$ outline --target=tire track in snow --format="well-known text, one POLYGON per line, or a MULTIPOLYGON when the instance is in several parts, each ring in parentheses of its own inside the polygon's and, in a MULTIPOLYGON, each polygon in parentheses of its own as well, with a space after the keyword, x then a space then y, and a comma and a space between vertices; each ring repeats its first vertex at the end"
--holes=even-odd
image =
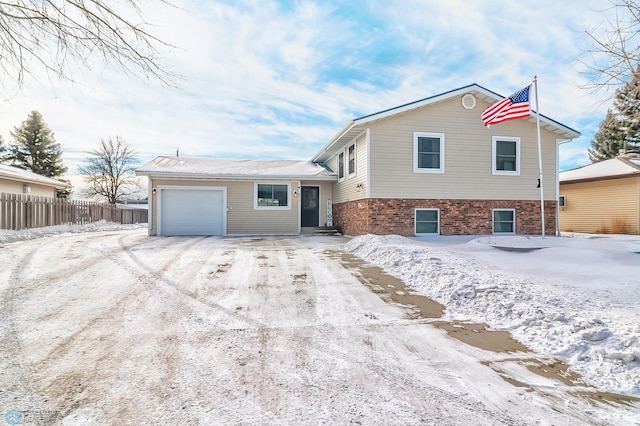
POLYGON ((22 285, 25 274, 37 253, 42 249, 58 241, 54 239, 43 243, 39 241, 17 262, 11 272, 7 287, 0 296, 2 304, 4 321, 0 329, 0 361, 3 367, 0 383, 2 387, 0 393, 3 402, 0 406, 0 410, 17 409, 23 412, 30 410, 36 410, 43 414, 48 421, 54 421, 55 414, 50 408, 46 398, 37 392, 33 382, 33 374, 32 367, 24 351, 16 322, 17 311, 16 307, 20 302, 17 292, 17 287, 22 285))
MULTIPOLYGON (((136 243, 128 245, 124 241, 131 235, 125 235, 118 238, 116 247, 99 248, 86 247, 99 255, 81 264, 92 263, 100 266, 99 272, 107 273, 110 264, 125 272, 130 278, 124 291, 92 313, 90 318, 70 335, 56 345, 46 356, 46 368, 52 372, 46 376, 51 380, 45 385, 49 395, 57 401, 59 416, 66 417, 77 414, 79 410, 97 406, 101 394, 107 389, 101 389, 113 379, 109 372, 99 368, 87 368, 91 362, 73 365, 73 352, 101 353, 95 364, 100 365, 105 359, 112 363, 114 359, 122 357, 126 360, 128 350, 117 335, 119 327, 126 326, 123 321, 128 314, 145 308, 145 296, 163 276, 198 240, 190 240, 178 249, 178 253, 169 257, 157 266, 158 272, 150 274, 149 268, 142 268, 128 257, 125 250, 142 244, 136 243)), ((164 346, 161 355, 169 359, 178 355, 173 352, 176 345, 173 341, 164 346)), ((72 267, 66 267, 69 274, 66 278, 77 282, 76 274, 81 274, 87 267, 77 271, 72 267)), ((113 240, 107 234, 95 242, 101 247, 113 240)), ((59 307, 62 316, 68 314, 64 304, 59 307)), ((166 374, 171 374, 172 362, 166 364, 166 374)), ((132 409, 126 402, 121 408, 125 411, 132 409)), ((164 371, 162 366, 156 371, 164 371)), ((173 312, 182 310, 168 309, 173 312)), ((61 272, 59 276, 64 277, 61 272)))
POLYGON ((265 327, 262 323, 246 316, 240 314, 214 302, 203 300, 197 296, 194 292, 182 288, 179 284, 165 276, 170 266, 178 262, 180 258, 187 254, 192 247, 208 239, 208 237, 198 238, 183 246, 178 254, 170 259, 160 268, 151 267, 147 264, 131 250, 132 246, 127 246, 124 241, 124 236, 119 239, 119 243, 125 253, 140 269, 133 273, 143 273, 141 278, 152 283, 161 283, 165 285, 164 291, 170 290, 173 295, 176 292, 189 300, 216 310, 222 312, 228 316, 239 320, 255 327, 265 327))
MULTIPOLYGON (((108 308, 98 313, 80 329, 55 348, 47 357, 47 361, 52 364, 59 362, 64 365, 68 352, 89 347, 95 351, 102 351, 107 359, 122 352, 122 343, 117 340, 112 342, 114 336, 111 331, 115 325, 105 328, 105 321, 120 320, 126 312, 145 310, 147 295, 159 295, 152 289, 157 288, 162 290, 161 310, 172 316, 161 320, 171 322, 179 319, 189 311, 199 311, 193 305, 205 305, 208 309, 213 308, 254 327, 261 328, 263 324, 231 311, 217 304, 199 300, 195 294, 179 287, 177 283, 165 276, 182 257, 191 254, 193 247, 208 239, 202 238, 189 240, 168 257, 161 257, 159 263, 153 267, 144 262, 131 249, 142 244, 127 244, 128 234, 118 238, 119 250, 108 250, 92 249, 101 255, 102 264, 107 261, 132 276, 131 284, 123 294, 109 304, 108 308), (100 337, 101 344, 92 340, 95 331, 108 332, 100 337)), ((87 399, 87 395, 100 398, 98 388, 111 379, 98 371, 84 371, 80 369, 70 369, 67 366, 68 380, 61 377, 50 384, 50 392, 55 392, 62 405, 58 410, 64 416, 75 415, 78 411, 96 404, 98 400, 87 399), (93 382, 86 394, 84 389, 73 388, 79 383, 93 382)), ((171 340, 158 355, 167 360, 164 367, 159 366, 155 369, 176 376, 175 364, 180 357, 180 351, 185 339, 179 334, 170 334, 171 340)), ((217 400, 221 402, 216 409, 225 413, 225 417, 243 419, 233 415, 237 401, 233 399, 234 389, 222 380, 214 391, 217 400)), ((276 423, 275 416, 258 407, 244 409, 257 423, 272 424, 276 423)), ((168 409, 167 404, 177 403, 191 405, 188 401, 171 399, 162 402, 163 410, 168 409)), ((171 383, 176 379, 168 376, 166 380, 171 383)), ((124 405, 124 410, 136 409, 124 405)), ((169 418, 176 413, 167 413, 169 418)), ((151 312, 152 316, 159 312, 151 312)), ((131 411, 132 417, 137 415, 131 411)))

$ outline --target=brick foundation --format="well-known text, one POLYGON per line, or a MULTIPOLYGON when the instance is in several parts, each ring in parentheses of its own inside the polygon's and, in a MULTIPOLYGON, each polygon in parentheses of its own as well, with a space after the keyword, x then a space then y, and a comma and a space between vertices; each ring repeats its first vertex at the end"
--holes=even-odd
MULTIPOLYGON (((347 235, 357 236, 369 233, 378 235, 395 234, 406 236, 414 236, 414 208, 440 208, 440 235, 481 235, 492 234, 493 230, 492 210, 497 208, 516 209, 516 233, 522 235, 541 235, 540 202, 528 200, 442 200, 408 199, 364 199, 332 205, 333 222, 339 231, 347 235)), ((556 203, 552 201, 545 201, 545 235, 556 235, 556 203)))

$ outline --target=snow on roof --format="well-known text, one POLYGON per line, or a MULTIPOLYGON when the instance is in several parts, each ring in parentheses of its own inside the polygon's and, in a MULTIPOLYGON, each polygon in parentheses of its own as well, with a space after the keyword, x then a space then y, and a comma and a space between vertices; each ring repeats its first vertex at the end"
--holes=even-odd
POLYGON ((61 189, 70 188, 69 184, 54 179, 39 175, 29 171, 21 169, 17 167, 0 164, 0 178, 4 178, 9 180, 33 183, 45 185, 53 187, 57 189, 61 189))
POLYGON ((636 173, 640 175, 640 154, 624 154, 612 159, 602 161, 578 168, 562 172, 559 175, 560 182, 564 182, 588 179, 598 179, 618 177, 636 173))
POLYGON ((243 179, 264 178, 297 178, 327 180, 333 180, 337 178, 336 174, 315 163, 305 160, 256 160, 227 158, 223 159, 217 158, 170 157, 160 156, 136 170, 137 175, 157 176, 190 177, 201 178, 205 177, 220 178, 239 178, 243 179))

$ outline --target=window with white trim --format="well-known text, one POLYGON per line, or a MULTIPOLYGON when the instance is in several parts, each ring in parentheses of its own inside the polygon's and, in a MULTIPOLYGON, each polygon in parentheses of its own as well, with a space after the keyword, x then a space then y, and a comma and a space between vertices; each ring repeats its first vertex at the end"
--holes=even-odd
POLYGON ((492 174, 497 175, 520 175, 520 138, 516 137, 510 137, 494 136, 492 139, 492 174))
POLYGON ((356 161, 355 157, 356 147, 355 143, 350 145, 349 145, 347 149, 347 172, 349 177, 355 175, 356 171, 356 161))
POLYGON ((564 195, 559 195, 558 200, 558 206, 561 207, 566 207, 566 196, 564 195))
POLYGON ((338 176, 339 180, 343 180, 345 176, 345 175, 344 152, 340 152, 338 155, 338 176))
POLYGON ((515 209, 493 209, 493 234, 515 234, 515 209))
POLYGON ((445 138, 443 133, 414 132, 413 136, 414 148, 414 172, 419 173, 444 173, 444 152, 445 138))
POLYGON ((255 183, 255 209, 290 209, 289 200, 290 184, 270 183, 255 183))
POLYGON ((432 235, 439 234, 440 230, 439 215, 439 209, 415 209, 415 224, 414 229, 416 235, 432 235))

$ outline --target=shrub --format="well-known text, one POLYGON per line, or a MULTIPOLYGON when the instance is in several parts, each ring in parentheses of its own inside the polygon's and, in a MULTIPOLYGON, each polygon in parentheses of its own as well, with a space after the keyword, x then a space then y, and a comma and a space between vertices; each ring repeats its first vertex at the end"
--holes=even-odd
POLYGON ((626 218, 625 217, 621 217, 617 216, 619 217, 615 217, 612 219, 611 232, 613 234, 626 234, 630 228, 629 224, 626 218))

